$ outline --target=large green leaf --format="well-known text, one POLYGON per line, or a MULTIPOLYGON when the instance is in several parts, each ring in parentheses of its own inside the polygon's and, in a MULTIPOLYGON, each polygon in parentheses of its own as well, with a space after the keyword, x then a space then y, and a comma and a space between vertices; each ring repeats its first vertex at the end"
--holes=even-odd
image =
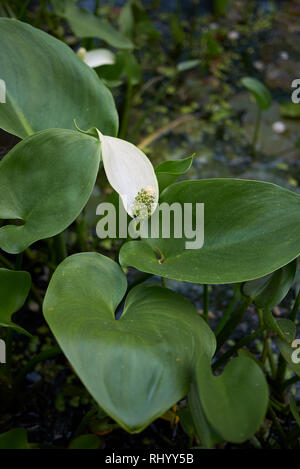
POLYGON ((75 1, 71 0, 64 0, 59 2, 53 2, 56 7, 55 11, 61 16, 65 18, 70 24, 71 28, 76 36, 80 38, 97 38, 103 40, 114 47, 122 49, 130 49, 134 47, 133 43, 128 38, 121 34, 107 22, 102 20, 85 9, 77 6, 75 1))
POLYGON ((200 398, 205 414, 209 422, 218 433, 227 441, 238 443, 242 443, 257 431, 262 423, 267 409, 268 401, 268 386, 262 371, 255 361, 247 357, 238 357, 229 362, 221 376, 213 376, 210 365, 206 357, 201 357, 196 372, 197 385, 200 398))
POLYGON ((214 335, 192 305, 185 299, 172 291, 154 285, 142 284, 132 289, 126 299, 124 310, 120 319, 115 320, 115 311, 126 290, 126 278, 118 265, 108 258, 95 253, 82 253, 69 257, 58 267, 51 280, 45 299, 43 308, 45 317, 59 344, 84 384, 103 409, 123 427, 130 432, 139 432, 155 419, 161 415, 188 392, 193 366, 199 353, 204 353, 211 357, 215 349, 215 340, 214 335))
POLYGON ((123 245, 120 252, 121 265, 131 266, 146 272, 185 281, 213 284, 241 282, 261 277, 281 268, 299 255, 300 251, 300 196, 273 184, 255 181, 233 179, 229 178, 179 182, 168 187, 162 194, 160 202, 167 202, 170 206, 173 202, 186 203, 204 203, 204 246, 200 249, 185 249, 185 239, 167 238, 152 239, 148 238, 142 241, 130 241, 123 245))
POLYGON ((251 77, 244 77, 241 81, 242 83, 247 89, 254 97, 255 98, 260 109, 265 110, 269 108, 271 106, 272 102, 272 98, 270 93, 268 89, 263 83, 256 79, 251 77))
POLYGON ((279 304, 285 297, 293 284, 297 267, 297 262, 295 259, 294 261, 274 272, 264 277, 247 282, 242 287, 243 294, 250 297, 253 302, 260 308, 271 308, 279 304))
POLYGON ((9 327, 14 329, 18 332, 28 335, 28 332, 13 322, 11 318, 13 314, 19 310, 23 305, 29 292, 31 284, 31 278, 29 273, 22 271, 15 271, 4 269, 0 269, 0 327, 9 327))
POLYGON ((93 70, 81 61, 68 46, 42 31, 24 23, 15 20, 0 18, 0 78, 6 82, 6 103, 0 105, 0 127, 8 132, 23 138, 40 130, 51 128, 57 128, 74 129, 74 118, 80 127, 86 129, 95 126, 100 129, 103 134, 117 135, 118 118, 113 99, 110 92, 101 81, 93 70))
POLYGON ((100 158, 100 144, 98 140, 92 137, 76 131, 57 129, 49 129, 38 133, 25 139, 15 146, 0 162, 0 219, 13 220, 19 220, 19 225, 12 224, 0 227, 0 248, 10 253, 19 253, 35 241, 58 234, 71 224, 84 207, 93 189, 98 169, 100 158))

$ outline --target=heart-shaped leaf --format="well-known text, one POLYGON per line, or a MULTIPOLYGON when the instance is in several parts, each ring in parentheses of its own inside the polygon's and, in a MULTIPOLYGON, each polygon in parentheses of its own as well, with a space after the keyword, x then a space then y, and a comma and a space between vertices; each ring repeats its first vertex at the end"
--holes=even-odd
POLYGON ((218 433, 227 441, 238 443, 242 443, 257 431, 262 423, 267 409, 268 401, 268 387, 263 373, 259 366, 250 358, 246 357, 241 357, 235 358, 229 362, 220 376, 213 376, 209 362, 206 357, 200 357, 196 372, 196 378, 199 395, 205 414, 209 422, 218 433))
POLYGON ((279 304, 285 297, 293 284, 297 268, 297 261, 295 260, 278 270, 262 278, 261 278, 247 282, 242 286, 242 290, 243 294, 250 297, 252 301, 260 308, 271 308, 279 304))
POLYGON ((263 83, 258 80, 254 78, 248 77, 246 77, 241 80, 242 83, 247 89, 254 97, 255 98, 260 109, 265 110, 269 108, 271 106, 272 102, 272 98, 270 93, 268 89, 263 83))
POLYGON ((100 144, 97 139, 75 131, 59 129, 49 129, 38 133, 25 139, 14 147, 0 162, 0 219, 19 220, 22 224, 18 226, 14 225, 7 225, 0 228, 0 247, 8 253, 18 253, 22 251, 35 241, 56 235, 70 225, 79 214, 85 205, 94 187, 100 160, 100 144))
POLYGON ((179 295, 167 289, 153 285, 143 284, 131 290, 126 299, 124 310, 120 319, 115 320, 115 311, 126 290, 126 278, 118 265, 106 257, 93 253, 83 253, 69 257, 58 267, 51 280, 45 299, 43 308, 45 317, 58 342, 77 373, 89 391, 103 409, 123 427, 130 432, 140 432, 152 421, 164 413, 188 392, 193 366, 199 353, 204 353, 211 357, 215 349, 215 338, 208 326, 189 302, 179 295))
POLYGON ((27 331, 13 322, 11 318, 13 314, 19 310, 23 305, 29 292, 31 284, 31 279, 30 274, 24 271, 15 271, 4 269, 0 269, 0 327, 9 327, 14 329, 18 332, 23 334, 30 335, 27 331))
POLYGON ((42 31, 22 22, 16 20, 0 18, 0 78, 6 82, 6 102, 0 105, 0 127, 8 132, 23 138, 40 130, 51 128, 74 129, 74 118, 80 127, 86 129, 95 126, 101 130, 105 135, 117 135, 118 118, 113 99, 110 92, 100 80, 94 70, 82 62, 68 46, 42 31))
MULTIPOLYGON (((227 178, 229 179, 214 179, 195 181, 184 181, 168 186, 162 194, 160 202, 166 202, 170 207, 175 201, 181 205, 184 215, 184 203, 193 203, 193 226, 196 227, 196 203, 204 203, 204 246, 200 249, 186 249, 186 238, 174 238, 171 222, 171 238, 148 238, 141 241, 126 242, 120 250, 120 261, 122 265, 134 267, 142 271, 184 281, 213 284, 241 282, 264 276, 280 268, 295 259, 300 254, 300 196, 297 194, 270 183, 227 178)), ((191 228, 190 218, 187 218, 184 228, 191 228)), ((198 223, 197 231, 201 233, 202 223, 198 223)))

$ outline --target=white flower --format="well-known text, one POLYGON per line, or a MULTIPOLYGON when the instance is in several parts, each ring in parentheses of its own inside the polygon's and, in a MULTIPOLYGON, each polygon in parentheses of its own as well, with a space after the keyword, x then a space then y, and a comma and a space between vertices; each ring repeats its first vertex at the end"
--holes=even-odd
POLYGON ((286 125, 282 122, 280 121, 276 121, 278 122, 273 123, 272 128, 274 132, 279 134, 284 133, 286 129, 286 125))
POLYGON ((103 65, 107 65, 114 64, 115 62, 115 56, 110 50, 102 48, 89 51, 88 50, 87 52, 85 48, 81 48, 77 51, 77 55, 88 65, 92 68, 95 68, 103 65))
POLYGON ((101 144, 103 166, 108 180, 111 185, 121 197, 125 209, 131 217, 146 218, 151 215, 155 211, 158 201, 159 192, 157 179, 152 164, 144 153, 134 145, 128 142, 118 138, 103 135, 99 130, 97 130, 101 144))

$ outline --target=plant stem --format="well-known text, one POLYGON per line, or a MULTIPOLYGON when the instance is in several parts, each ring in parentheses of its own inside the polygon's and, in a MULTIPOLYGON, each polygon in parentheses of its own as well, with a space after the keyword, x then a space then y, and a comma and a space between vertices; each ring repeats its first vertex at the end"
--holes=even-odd
POLYGON ((128 125, 129 115, 132 99, 132 88, 133 88, 131 83, 128 79, 127 84, 126 92, 125 96, 123 109, 119 136, 120 139, 125 139, 127 134, 128 125))
POLYGON ((249 299, 243 299, 241 303, 237 309, 232 313, 231 317, 226 324, 222 330, 219 334, 217 338, 217 351, 218 351, 230 336, 240 322, 245 313, 248 308, 250 301, 249 299))
POLYGON ((206 284, 204 284, 203 287, 204 288, 203 295, 203 318, 204 318, 206 322, 208 322, 209 304, 209 286, 206 284))
POLYGON ((5 340, 6 348, 6 362, 5 367, 6 371, 6 375, 9 381, 11 382, 11 371, 12 351, 13 333, 13 329, 9 328, 7 330, 6 342, 5 340))
POLYGON ((35 285, 32 282, 31 287, 31 291, 36 300, 40 307, 42 307, 43 301, 43 299, 35 285))
POLYGON ((265 330, 265 326, 260 326, 258 330, 254 332, 250 335, 242 339, 233 346, 216 361, 212 366, 213 370, 217 369, 218 368, 226 362, 237 350, 251 342, 265 330))
POLYGON ((96 414, 99 408, 98 405, 96 405, 90 409, 84 416, 76 430, 73 435, 73 439, 74 438, 78 436, 81 435, 87 424, 89 419, 95 414, 96 414))
POLYGON ((152 276, 152 274, 146 273, 140 273, 137 278, 128 286, 126 294, 126 296, 129 292, 131 290, 136 286, 142 283, 152 276))
POLYGON ((282 440, 283 445, 286 446, 285 444, 286 436, 284 431, 281 425, 277 416, 272 407, 272 403, 270 402, 268 410, 273 420, 273 422, 275 425, 282 440))
POLYGON ((272 378, 275 379, 276 379, 276 375, 277 369, 276 371, 276 366, 273 355, 271 345, 271 340, 269 339, 268 338, 269 342, 268 359, 271 371, 272 378))
POLYGON ((59 346, 57 346, 49 349, 37 355, 28 362, 19 374, 16 379, 16 383, 17 385, 21 384, 24 379, 29 372, 40 362, 54 357, 61 354, 63 352, 62 351, 59 346))
POLYGON ((297 317, 300 307, 300 287, 299 290, 295 300, 295 302, 292 309, 290 316, 290 320, 294 322, 296 321, 297 317))
POLYGON ((281 389, 284 390, 288 387, 296 383, 300 380, 300 377, 297 375, 294 376, 289 379, 288 379, 282 383, 282 385, 281 389))
POLYGON ((256 155, 257 139, 258 141, 259 132, 261 124, 262 111, 258 105, 257 110, 257 115, 256 120, 254 133, 252 146, 253 148, 253 157, 257 156, 256 155))
POLYGON ((218 325, 215 332, 215 334, 217 337, 220 333, 232 312, 235 308, 237 304, 237 300, 235 296, 234 296, 231 301, 227 308, 218 325))
POLYGON ((31 0, 25 0, 23 3, 23 4, 19 12, 18 13, 18 19, 21 20, 23 19, 23 16, 27 9, 28 5, 30 1, 31 0))
POLYGON ((96 0, 95 2, 94 15, 96 16, 98 15, 98 11, 100 6, 100 0, 96 0))
POLYGON ((0 260, 4 266, 9 268, 10 269, 14 270, 14 265, 8 260, 0 253, 0 260))
POLYGON ((77 234, 78 244, 81 252, 83 252, 87 251, 86 236, 86 226, 84 214, 81 214, 80 219, 79 217, 76 221, 77 234))
POLYGON ((23 252, 22 252, 18 254, 16 258, 15 266, 15 270, 20 270, 22 265, 23 259, 23 252))
MULTIPOLYGON (((278 363, 277 375, 276 376, 276 381, 279 388, 284 389, 283 385, 285 378, 287 366, 287 362, 286 361, 282 355, 280 355, 278 363)), ((300 288, 299 290, 295 300, 289 319, 294 322, 296 321, 298 313, 300 306, 300 288)))
POLYGON ((65 233, 63 232, 57 235, 53 238, 54 242, 54 247, 56 254, 56 258, 57 264, 58 264, 64 260, 67 256, 67 250, 66 246, 65 233))
POLYGON ((167 285, 166 279, 162 276, 161 277, 162 286, 165 288, 168 288, 167 285))
MULTIPOLYGON (((270 345, 270 340, 267 331, 264 331, 263 334, 264 343, 263 348, 261 362, 264 368, 265 366, 266 360, 268 359, 271 371, 272 376, 275 380, 276 372, 276 367, 273 359, 272 352, 270 345)), ((264 327, 263 310, 262 309, 258 309, 258 314, 261 327, 264 327)))

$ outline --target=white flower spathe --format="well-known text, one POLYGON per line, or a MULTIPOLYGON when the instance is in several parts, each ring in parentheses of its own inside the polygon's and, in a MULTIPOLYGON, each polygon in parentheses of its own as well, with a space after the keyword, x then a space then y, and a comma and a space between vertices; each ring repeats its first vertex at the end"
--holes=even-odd
POLYGON ((92 50, 88 51, 87 52, 85 48, 80 48, 77 53, 78 56, 88 65, 92 68, 95 68, 104 65, 110 65, 115 63, 115 54, 113 54, 110 50, 102 48, 92 50))
POLYGON ((117 138, 103 135, 99 130, 97 130, 101 144, 103 166, 109 182, 116 192, 120 195, 125 209, 131 217, 138 217, 145 218, 154 212, 158 203, 159 191, 157 179, 154 169, 150 161, 144 153, 134 145, 124 140, 117 138))

